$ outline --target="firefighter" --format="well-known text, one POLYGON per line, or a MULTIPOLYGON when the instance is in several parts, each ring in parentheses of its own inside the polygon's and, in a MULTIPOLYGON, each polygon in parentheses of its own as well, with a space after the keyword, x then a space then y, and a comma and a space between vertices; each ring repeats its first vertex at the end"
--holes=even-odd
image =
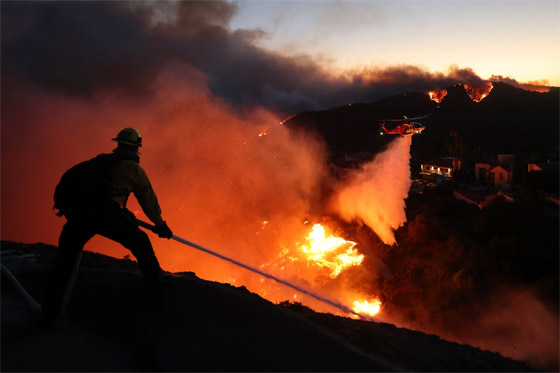
POLYGON ((63 188, 64 175, 55 192, 55 207, 68 219, 60 234, 56 261, 49 280, 42 310, 43 325, 49 327, 63 312, 73 287, 84 245, 95 235, 99 234, 123 245, 136 257, 139 267, 148 283, 157 283, 161 277, 162 271, 147 234, 139 229, 135 215, 126 208, 127 198, 133 193, 147 217, 156 225, 155 233, 162 238, 171 238, 173 233, 162 218, 159 203, 144 169, 139 164, 138 148, 142 146, 140 134, 136 128, 124 128, 113 140, 119 144, 111 154, 103 154, 83 163, 91 164, 87 170, 89 178, 104 179, 102 183, 97 179, 84 183, 96 186, 97 193, 96 201, 85 208, 67 195, 77 192, 67 189, 79 189, 74 186, 63 188), (98 190, 106 187, 110 192, 103 194, 98 190))

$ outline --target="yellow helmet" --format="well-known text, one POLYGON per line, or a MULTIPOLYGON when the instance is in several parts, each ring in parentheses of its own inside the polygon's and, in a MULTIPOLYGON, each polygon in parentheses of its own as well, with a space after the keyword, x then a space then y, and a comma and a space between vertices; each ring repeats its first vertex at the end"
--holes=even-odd
POLYGON ((129 127, 122 130, 118 133, 117 137, 111 140, 119 143, 141 147, 142 138, 138 130, 131 127, 129 127))

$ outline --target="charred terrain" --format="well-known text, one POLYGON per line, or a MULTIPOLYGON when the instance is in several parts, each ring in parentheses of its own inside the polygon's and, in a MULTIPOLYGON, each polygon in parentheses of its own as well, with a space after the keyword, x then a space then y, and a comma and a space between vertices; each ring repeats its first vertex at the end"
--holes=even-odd
MULTIPOLYGON (((528 365, 501 356, 495 353, 443 340, 436 336, 399 328, 389 324, 360 321, 319 313, 295 303, 273 304, 244 289, 199 279, 192 273, 169 274, 165 282, 157 292, 149 292, 135 263, 86 252, 84 256, 67 316, 58 323, 52 331, 40 331, 36 317, 6 281, 2 281, 2 371, 132 371, 137 370, 190 371, 439 371, 531 371, 528 365)), ((41 244, 21 244, 2 241, 2 261, 36 299, 41 299, 48 268, 53 262, 55 247, 41 244)))

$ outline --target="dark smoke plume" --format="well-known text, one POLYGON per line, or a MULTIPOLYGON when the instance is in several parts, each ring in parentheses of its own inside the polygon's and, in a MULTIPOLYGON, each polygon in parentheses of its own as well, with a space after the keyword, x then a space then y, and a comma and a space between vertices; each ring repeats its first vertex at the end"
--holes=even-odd
POLYGON ((265 33, 260 30, 230 30, 229 23, 236 10, 236 6, 224 1, 183 1, 177 2, 2 2, 2 64, 4 71, 16 70, 33 82, 52 90, 72 95, 88 97, 100 91, 119 89, 124 95, 152 95, 154 79, 169 63, 181 63, 190 65, 207 75, 211 92, 239 108, 263 106, 273 110, 285 113, 322 109, 349 103, 373 101, 384 96, 412 91, 424 91, 464 82, 472 84, 483 80, 470 69, 450 68, 448 73, 432 73, 418 66, 402 65, 383 68, 369 68, 359 71, 348 71, 342 76, 334 76, 311 56, 285 56, 260 49, 254 42, 265 33))
POLYGON ((514 87, 520 88, 528 91, 543 92, 550 92, 550 87, 548 80, 533 81, 525 83, 521 83, 514 79, 510 77, 504 77, 500 75, 492 75, 489 80, 493 82, 500 82, 505 83, 514 87))

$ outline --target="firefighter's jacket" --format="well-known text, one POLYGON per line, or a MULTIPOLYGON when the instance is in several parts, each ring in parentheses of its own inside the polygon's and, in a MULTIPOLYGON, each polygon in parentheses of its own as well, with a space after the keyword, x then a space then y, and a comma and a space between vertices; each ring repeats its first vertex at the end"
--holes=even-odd
POLYGON ((145 171, 139 164, 139 157, 136 152, 121 148, 117 148, 112 152, 123 156, 127 159, 122 159, 113 166, 110 172, 110 181, 113 195, 112 199, 117 202, 120 206, 125 206, 127 200, 130 194, 133 193, 145 214, 154 224, 159 225, 163 223, 161 215, 161 209, 159 205, 158 200, 145 171))

